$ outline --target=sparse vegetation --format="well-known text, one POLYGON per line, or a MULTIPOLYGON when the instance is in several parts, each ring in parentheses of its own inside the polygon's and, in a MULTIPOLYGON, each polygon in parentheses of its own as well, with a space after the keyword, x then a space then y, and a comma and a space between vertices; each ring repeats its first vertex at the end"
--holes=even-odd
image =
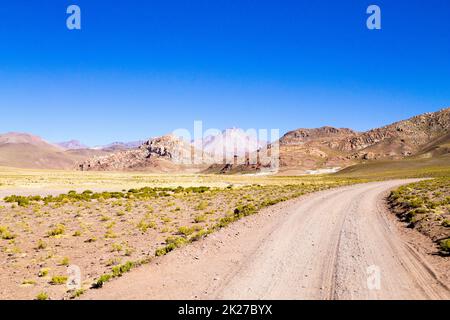
POLYGON ((49 273, 49 269, 47 268, 44 268, 40 269, 40 270, 38 274, 38 277, 46 277, 49 273))
MULTIPOLYGON (((26 279, 36 279, 35 290, 44 290, 54 298, 72 297, 76 292, 67 292, 62 284, 66 282, 66 267, 70 262, 68 258, 76 257, 76 261, 94 287, 100 287, 106 282, 130 270, 151 256, 161 256, 191 242, 199 240, 221 227, 248 215, 256 213, 264 207, 311 192, 361 181, 356 179, 317 177, 268 177, 254 178, 231 176, 222 177, 212 176, 202 177, 203 182, 209 186, 191 186, 192 182, 189 177, 170 177, 172 186, 163 182, 166 176, 151 176, 134 180, 128 175, 121 176, 120 184, 131 182, 140 186, 119 191, 99 192, 88 190, 80 193, 73 191, 61 195, 17 198, 10 198, 10 205, 0 207, 0 220, 2 239, 6 236, 2 244, 5 249, 0 255, 1 260, 18 262, 5 264, 5 273, 11 278, 4 281, 12 286, 26 279), (154 185, 158 187, 143 187, 142 183, 154 185), (178 186, 180 181, 184 183, 184 187, 178 186)), ((111 175, 106 174, 100 178, 96 176, 89 183, 111 179, 111 175)), ((80 189, 75 180, 66 176, 65 180, 74 182, 73 188, 80 189)), ((34 178, 41 184, 43 172, 34 178)), ((61 178, 59 173, 52 178, 52 182, 61 178)), ((33 299, 36 293, 30 292, 28 298, 33 299)), ((90 177, 91 172, 82 178, 90 177)))
POLYGON ((46 242, 45 242, 41 239, 39 239, 36 247, 37 250, 42 250, 47 248, 47 246, 46 242))
POLYGON ((36 300, 49 300, 49 298, 48 294, 44 292, 40 292, 36 297, 36 300))
POLYGON ((66 283, 68 278, 67 276, 53 276, 51 279, 50 284, 55 285, 61 285, 66 283))
POLYGON ((205 222, 207 218, 206 219, 206 215, 199 215, 194 218, 194 222, 197 223, 205 222))
POLYGON ((8 227, 2 226, 0 226, 0 235, 1 239, 6 240, 11 240, 15 238, 15 234, 14 236, 9 230, 8 227))
POLYGON ((112 274, 104 274, 100 276, 93 285, 93 288, 100 288, 107 282, 112 278, 112 274))
POLYGON ((68 257, 65 257, 61 260, 60 265, 64 266, 68 266, 70 261, 68 257))
POLYGON ((201 228, 201 226, 197 225, 195 225, 190 227, 184 226, 182 226, 178 228, 178 232, 183 235, 186 236, 188 236, 195 232, 200 230, 201 228))
POLYGON ((112 269, 112 273, 113 277, 118 277, 125 273, 129 271, 135 266, 133 262, 128 261, 128 262, 124 263, 126 264, 114 266, 112 269))
POLYGON ((31 279, 26 279, 22 281, 22 284, 25 285, 35 285, 36 283, 36 281, 31 279))
POLYGON ((139 263, 128 261, 125 264, 113 266, 111 270, 113 272, 111 273, 107 273, 102 275, 93 283, 92 287, 95 288, 100 288, 107 282, 116 277, 121 277, 124 273, 128 272, 133 268, 140 264, 139 263))
POLYGON ((77 298, 84 294, 86 290, 81 288, 81 289, 74 290, 71 295, 70 298, 73 299, 77 298))
POLYGON ((206 201, 202 201, 197 205, 196 210, 205 210, 208 206, 208 202, 206 201))
POLYGON ((440 246, 442 251, 448 254, 450 254, 450 238, 445 239, 440 241, 440 246))
POLYGON ((450 235, 449 221, 450 217, 450 178, 446 177, 421 181, 403 186, 391 192, 389 200, 393 208, 399 217, 404 221, 408 223, 410 227, 414 228, 428 236, 439 245, 439 248, 444 252, 448 252, 448 239, 450 235))
POLYGON ((50 230, 47 234, 50 237, 54 237, 62 235, 65 233, 65 226, 62 224, 57 224, 54 228, 50 230))

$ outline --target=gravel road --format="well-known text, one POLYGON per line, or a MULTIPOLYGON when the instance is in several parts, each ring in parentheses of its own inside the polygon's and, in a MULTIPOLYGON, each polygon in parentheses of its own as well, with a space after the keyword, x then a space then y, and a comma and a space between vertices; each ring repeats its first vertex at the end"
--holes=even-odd
POLYGON ((411 180, 398 180, 354 185, 316 193, 264 209, 258 214, 239 221, 200 241, 171 253, 129 273, 97 290, 91 290, 82 298, 91 299, 450 299, 449 282, 440 274, 450 267, 448 259, 437 266, 432 263, 433 259, 447 259, 440 257, 430 257, 414 247, 402 232, 396 220, 386 209, 384 199, 388 191, 411 180))

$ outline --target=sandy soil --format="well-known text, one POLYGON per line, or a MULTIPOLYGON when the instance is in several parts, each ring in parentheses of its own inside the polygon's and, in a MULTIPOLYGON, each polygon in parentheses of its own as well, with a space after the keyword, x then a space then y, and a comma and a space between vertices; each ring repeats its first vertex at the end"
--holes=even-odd
POLYGON ((385 199, 387 191, 412 180, 397 180, 356 185, 320 192, 267 208, 258 214, 243 219, 201 241, 177 250, 107 284, 102 289, 91 290, 84 295, 84 299, 402 299, 450 299, 450 260, 431 254, 437 252, 431 241, 414 230, 406 230, 386 208, 385 199), (376 279, 380 280, 378 288, 376 279))

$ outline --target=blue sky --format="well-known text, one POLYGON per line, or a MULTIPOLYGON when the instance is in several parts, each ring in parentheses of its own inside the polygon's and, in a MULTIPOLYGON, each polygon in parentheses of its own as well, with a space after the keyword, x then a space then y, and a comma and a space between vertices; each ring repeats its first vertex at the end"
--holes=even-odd
POLYGON ((135 140, 166 133, 178 128, 192 129, 194 120, 203 120, 205 128, 279 128, 281 132, 297 128, 330 125, 365 130, 418 114, 450 106, 450 2, 446 0, 373 1, 353 0, 306 1, 220 0, 151 0, 143 1, 58 0, 17 0, 2 3, 0 13, 0 132, 15 131, 31 132, 51 141, 60 141, 75 138, 91 145, 103 144, 117 140, 135 140), (380 5, 382 12, 382 30, 372 32, 366 28, 366 7, 371 4, 380 5), (66 27, 66 7, 71 4, 78 4, 82 11, 82 31, 69 31, 66 27))

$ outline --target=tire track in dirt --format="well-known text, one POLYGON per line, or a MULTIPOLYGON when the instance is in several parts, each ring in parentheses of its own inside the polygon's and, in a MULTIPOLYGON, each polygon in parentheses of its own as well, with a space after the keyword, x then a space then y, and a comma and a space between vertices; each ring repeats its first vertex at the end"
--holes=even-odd
MULTIPOLYGON (((448 284, 439 277, 441 270, 435 270, 427 257, 416 250, 405 241, 385 207, 384 198, 388 191, 412 180, 396 180, 355 185, 320 192, 264 209, 256 215, 245 218, 223 229, 203 240, 175 251, 108 284, 102 290, 91 290, 82 298, 91 299, 320 299, 450 299, 448 284), (373 267, 379 271, 380 288, 369 288, 368 278, 373 275, 369 270, 373 267)), ((443 266, 448 270, 449 262, 443 266)))

